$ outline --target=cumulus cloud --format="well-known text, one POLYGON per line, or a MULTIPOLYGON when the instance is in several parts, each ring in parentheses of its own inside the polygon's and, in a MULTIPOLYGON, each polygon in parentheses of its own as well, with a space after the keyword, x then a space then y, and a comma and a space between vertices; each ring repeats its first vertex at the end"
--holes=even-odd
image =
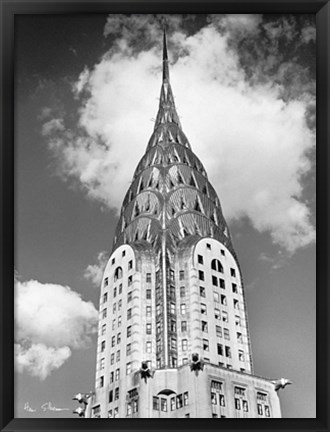
POLYGON ((92 282, 95 287, 99 287, 101 283, 106 264, 107 264, 108 259, 109 255, 107 251, 101 251, 98 255, 96 261, 98 261, 94 264, 91 264, 87 266, 84 273, 84 277, 92 282))
POLYGON ((43 380, 54 370, 59 368, 71 355, 72 350, 87 348, 91 341, 92 334, 96 332, 98 313, 93 304, 82 299, 80 295, 68 287, 55 284, 43 283, 33 280, 22 282, 16 279, 15 284, 15 351, 16 367, 19 372, 25 371, 43 380))
MULTIPOLYGON (((292 252, 313 242, 316 233, 310 222, 310 210, 303 198, 302 177, 312 169, 307 155, 315 146, 315 136, 313 129, 314 84, 309 71, 289 54, 309 39, 307 28, 304 35, 292 17, 265 22, 261 16, 227 15, 209 17, 209 22, 191 35, 185 34, 175 20, 169 35, 171 66, 171 79, 179 114, 183 116, 182 123, 194 151, 204 164, 210 179, 217 190, 228 220, 249 219, 254 228, 261 232, 269 232, 274 242, 292 252), (292 48, 283 49, 283 34, 287 45, 292 48)), ((57 130, 49 125, 44 130, 48 138, 49 147, 57 157, 61 177, 75 179, 89 197, 119 211, 124 196, 135 168, 144 151, 152 130, 151 117, 155 117, 160 86, 161 68, 161 46, 151 41, 161 40, 159 23, 147 16, 110 16, 104 32, 114 38, 114 46, 92 69, 83 71, 76 83, 75 94, 80 100, 80 119, 76 129, 57 130)))

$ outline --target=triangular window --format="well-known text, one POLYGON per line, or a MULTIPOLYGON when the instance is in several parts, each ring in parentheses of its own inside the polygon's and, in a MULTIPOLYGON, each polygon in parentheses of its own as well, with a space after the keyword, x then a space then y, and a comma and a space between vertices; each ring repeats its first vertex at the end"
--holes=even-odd
POLYGON ((190 180, 189 184, 194 187, 196 187, 196 183, 193 175, 191 174, 190 180))

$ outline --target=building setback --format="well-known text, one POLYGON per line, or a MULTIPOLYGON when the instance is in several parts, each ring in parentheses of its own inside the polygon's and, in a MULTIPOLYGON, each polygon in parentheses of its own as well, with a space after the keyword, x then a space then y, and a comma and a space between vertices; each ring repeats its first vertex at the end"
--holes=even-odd
POLYGON ((180 124, 170 83, 165 30, 164 32, 163 51, 163 72, 159 106, 154 128, 145 153, 137 166, 132 182, 123 202, 112 251, 104 273, 101 289, 95 391, 86 398, 85 408, 80 414, 85 417, 120 418, 208 418, 212 417, 251 418, 282 417, 275 382, 254 375, 243 283, 240 268, 218 197, 201 162, 193 152, 180 124))

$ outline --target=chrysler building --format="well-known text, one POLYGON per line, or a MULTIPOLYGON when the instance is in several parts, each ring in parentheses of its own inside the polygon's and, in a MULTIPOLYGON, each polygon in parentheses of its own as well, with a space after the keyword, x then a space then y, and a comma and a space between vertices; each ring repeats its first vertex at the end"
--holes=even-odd
POLYGON ((272 381, 254 374, 242 273, 217 193, 209 181, 203 164, 194 153, 182 128, 176 109, 170 81, 166 36, 164 30, 162 79, 159 106, 154 128, 145 152, 137 166, 130 186, 123 201, 111 254, 105 269, 101 286, 95 387, 95 391, 77 398, 84 406, 75 411, 82 417, 122 418, 281 418, 278 389, 286 385, 289 380, 272 381))

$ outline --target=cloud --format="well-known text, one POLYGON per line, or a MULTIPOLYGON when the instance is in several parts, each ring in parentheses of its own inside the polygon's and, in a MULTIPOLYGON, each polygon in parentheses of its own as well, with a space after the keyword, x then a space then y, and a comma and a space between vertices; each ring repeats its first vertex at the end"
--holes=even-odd
POLYGON ((15 349, 16 367, 19 372, 27 372, 32 376, 37 377, 43 380, 50 375, 53 370, 60 368, 71 355, 71 351, 69 347, 63 347, 59 348, 49 347, 43 344, 34 344, 28 348, 23 348, 23 346, 19 344, 15 344, 15 349))
POLYGON ((98 254, 96 264, 91 264, 87 266, 84 273, 84 277, 92 282, 94 286, 99 287, 101 283, 104 271, 109 257, 109 253, 105 251, 103 251, 98 254))
MULTIPOLYGON (((193 149, 204 165, 211 181, 218 193, 228 221, 247 217, 254 228, 261 232, 269 232, 274 242, 292 252, 315 241, 315 231, 310 221, 311 210, 303 198, 302 178, 313 168, 308 155, 315 147, 315 135, 313 128, 315 97, 314 83, 308 68, 289 55, 302 44, 302 30, 292 18, 264 22, 260 16, 227 15, 216 18, 212 16, 207 24, 189 36, 174 25, 169 37, 170 57, 175 59, 170 69, 172 85, 184 130, 190 140, 193 149), (286 49, 280 44, 285 33, 286 49)), ((90 70, 84 70, 77 81, 75 94, 80 100, 79 123, 76 129, 61 131, 48 127, 48 145, 58 161, 59 173, 64 179, 75 179, 89 198, 100 202, 110 208, 119 210, 137 164, 143 154, 152 131, 150 120, 156 114, 161 75, 161 46, 154 42, 161 40, 159 23, 137 15, 126 22, 123 16, 110 16, 104 33, 114 38, 113 48, 90 70)))
POLYGON ((93 304, 83 300, 79 294, 73 291, 68 287, 55 284, 43 283, 33 280, 22 282, 16 278, 15 283, 15 347, 16 367, 19 372, 25 371, 43 380, 54 370, 59 368, 71 355, 72 349, 80 349, 87 348, 91 341, 92 334, 96 332, 98 313, 93 304))

